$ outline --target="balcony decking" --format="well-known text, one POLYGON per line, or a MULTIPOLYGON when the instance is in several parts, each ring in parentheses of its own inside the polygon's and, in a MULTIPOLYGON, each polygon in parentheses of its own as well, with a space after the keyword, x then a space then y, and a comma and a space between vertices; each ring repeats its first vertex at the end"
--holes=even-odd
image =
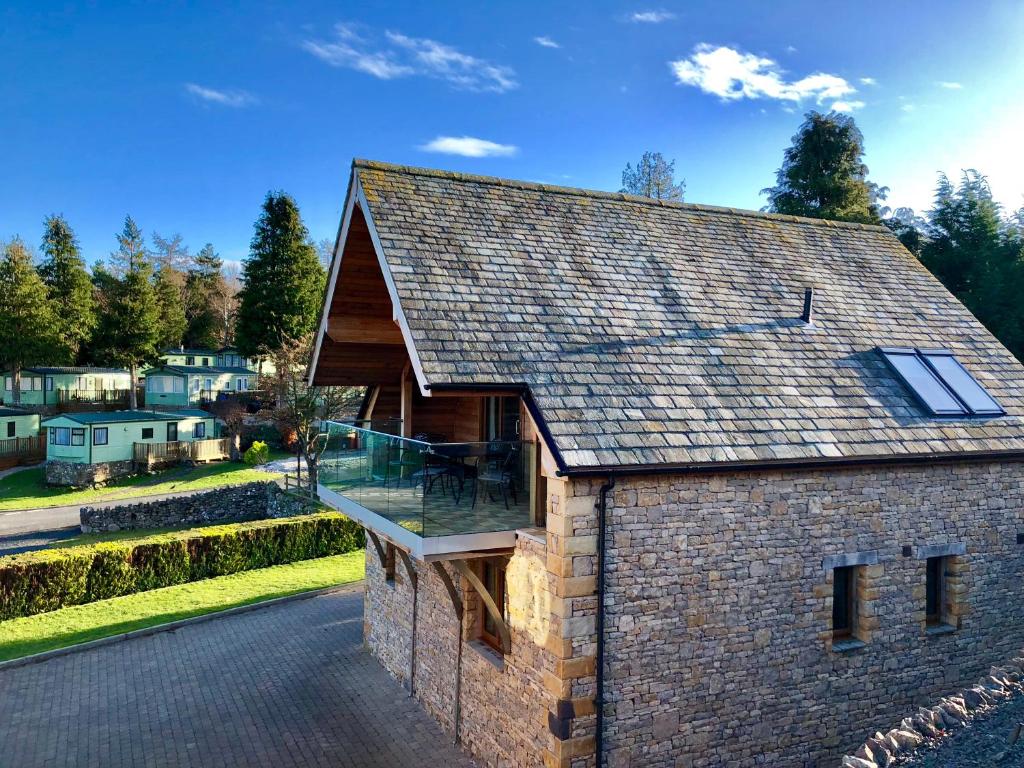
POLYGON ((332 423, 327 448, 320 462, 319 482, 321 498, 375 531, 410 542, 410 549, 421 554, 454 548, 507 546, 515 530, 532 526, 532 508, 527 470, 531 465, 532 447, 521 443, 454 443, 432 444, 332 423))

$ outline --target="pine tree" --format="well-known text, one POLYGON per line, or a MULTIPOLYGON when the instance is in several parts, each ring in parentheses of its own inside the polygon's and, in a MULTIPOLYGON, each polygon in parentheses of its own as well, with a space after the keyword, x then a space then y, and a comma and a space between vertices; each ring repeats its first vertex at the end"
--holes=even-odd
POLYGON ((116 236, 118 243, 118 250, 110 253, 110 264, 112 272, 118 275, 123 275, 143 264, 149 262, 149 253, 146 248, 143 233, 131 216, 126 216, 123 227, 122 232, 116 236))
POLYGON ((187 325, 182 298, 182 291, 169 267, 161 266, 154 278, 153 288, 154 296, 158 310, 158 345, 161 350, 181 346, 187 325))
POLYGON ((139 367, 158 360, 160 336, 160 315, 151 278, 151 267, 143 262, 127 272, 111 285, 106 308, 101 318, 98 335, 98 355, 103 359, 120 366, 128 368, 130 375, 130 409, 137 409, 136 391, 139 367))
POLYGON ((620 192, 663 200, 682 202, 684 198, 685 188, 685 180, 675 184, 674 177, 675 161, 666 161, 659 152, 645 152, 635 169, 628 163, 622 174, 622 186, 620 192))
POLYGON ((268 193, 256 224, 249 257, 244 264, 243 281, 236 327, 236 342, 242 355, 260 359, 282 348, 290 341, 298 340, 316 327, 326 276, 294 200, 284 193, 268 193))
POLYGON ((884 200, 887 190, 867 180, 868 169, 862 160, 864 152, 863 137, 851 116, 835 113, 823 114, 813 111, 808 113, 784 156, 782 167, 778 170, 776 186, 761 191, 769 197, 768 210, 776 213, 864 223, 880 223, 879 201, 884 200))
POLYGON ((1024 360, 1024 304, 1019 300, 1024 293, 1024 242, 1016 223, 1004 221, 985 177, 976 171, 968 170, 963 173, 959 187, 953 185, 945 175, 940 175, 934 207, 929 213, 928 240, 921 252, 922 263, 1019 359, 1024 360))
POLYGON ((71 228, 62 216, 54 215, 46 218, 42 247, 45 258, 39 269, 40 275, 47 286, 53 304, 57 334, 63 351, 62 357, 69 362, 78 361, 80 353, 91 337, 97 323, 97 311, 91 279, 81 256, 78 243, 71 228))
POLYGON ((0 262, 0 364, 12 373, 12 397, 14 404, 20 403, 21 373, 23 367, 49 362, 55 348, 59 342, 55 329, 55 318, 47 287, 33 265, 27 248, 21 240, 15 239, 4 248, 3 258, 0 262))
POLYGON ((187 323, 185 338, 186 345, 190 347, 219 347, 227 344, 219 314, 219 308, 223 302, 227 286, 222 273, 223 263, 211 244, 207 243, 193 258, 193 264, 188 271, 185 284, 185 312, 187 323))

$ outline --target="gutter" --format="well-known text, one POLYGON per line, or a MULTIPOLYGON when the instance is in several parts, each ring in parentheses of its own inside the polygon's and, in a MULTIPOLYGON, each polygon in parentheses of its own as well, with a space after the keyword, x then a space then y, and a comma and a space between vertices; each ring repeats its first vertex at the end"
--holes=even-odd
POLYGON ((605 582, 607 495, 616 486, 616 475, 612 473, 600 488, 597 506, 598 515, 597 570, 596 653, 596 683, 595 706, 596 723, 595 744, 595 768, 602 768, 604 763, 603 752, 603 727, 605 644, 604 640, 605 612, 605 582))
POLYGON ((1024 461, 1024 449, 981 451, 960 451, 932 454, 874 455, 856 457, 828 457, 793 459, 722 462, 644 464, 633 465, 603 466, 593 465, 560 469, 557 474, 561 477, 586 477, 607 476, 611 472, 618 476, 712 474, 727 472, 751 472, 777 470, 835 469, 876 466, 941 464, 962 462, 1005 461, 1024 461))

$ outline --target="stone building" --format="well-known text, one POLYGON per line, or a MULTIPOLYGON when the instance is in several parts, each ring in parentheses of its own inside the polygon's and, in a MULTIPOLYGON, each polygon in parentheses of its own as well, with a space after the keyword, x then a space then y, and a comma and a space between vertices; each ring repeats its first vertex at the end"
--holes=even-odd
POLYGON ((973 680, 1024 642, 1024 368, 883 228, 770 215, 355 161, 310 376, 314 384, 367 386, 359 422, 330 425, 318 490, 322 499, 360 521, 368 530, 365 637, 374 654, 482 764, 517 766, 826 766, 902 713, 973 680))

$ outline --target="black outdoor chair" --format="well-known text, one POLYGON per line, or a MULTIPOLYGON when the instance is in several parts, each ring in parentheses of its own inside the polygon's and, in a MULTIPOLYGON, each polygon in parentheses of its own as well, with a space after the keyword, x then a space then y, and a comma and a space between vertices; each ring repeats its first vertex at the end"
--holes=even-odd
POLYGON ((505 508, 509 510, 508 496, 511 495, 514 503, 518 504, 516 481, 516 470, 520 449, 518 445, 505 448, 506 452, 503 458, 499 457, 486 459, 483 465, 477 469, 474 486, 472 507, 475 507, 480 486, 484 486, 489 499, 493 500, 493 487, 500 489, 505 508))

